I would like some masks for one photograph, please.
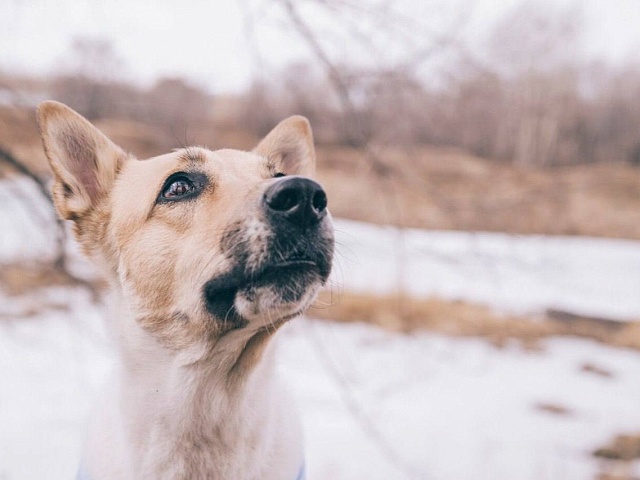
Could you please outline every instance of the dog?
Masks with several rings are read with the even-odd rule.
[[[86,440],[79,478],[94,480],[135,480],[150,479],[295,480],[305,477],[301,429],[295,409],[275,373],[273,337],[280,327],[306,310],[330,275],[334,245],[333,230],[325,192],[314,180],[315,154],[311,128],[305,117],[293,116],[281,122],[250,152],[227,149],[212,151],[202,147],[184,148],[142,161],[117,146],[87,120],[64,104],[48,101],[38,105],[37,116],[45,151],[54,175],[52,194],[57,214],[72,223],[74,235],[84,254],[96,263],[110,283],[108,327],[114,335],[119,360],[114,379],[102,395]]]

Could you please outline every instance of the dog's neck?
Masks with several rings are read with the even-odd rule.
[[[177,352],[162,346],[138,326],[133,319],[120,317],[119,341],[122,361],[120,376],[120,409],[124,419],[125,440],[131,447],[130,462],[135,471],[155,476],[159,470],[164,472],[162,478],[214,478],[244,478],[260,478],[262,469],[271,469],[268,465],[251,464],[253,458],[264,460],[274,457],[276,440],[282,425],[281,391],[275,378],[273,354],[269,331],[248,328],[228,333],[212,345],[197,346]],[[166,459],[166,465],[157,465],[158,458]],[[120,315],[129,315],[125,310]]]

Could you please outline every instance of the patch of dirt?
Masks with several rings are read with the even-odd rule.
[[[629,460],[640,459],[640,434],[620,434],[615,437],[606,445],[597,449],[593,453],[594,456],[607,459],[618,460]]]
[[[590,362],[584,362],[580,367],[581,372],[587,373],[603,378],[609,379],[615,377],[612,371],[605,368],[599,366]]]
[[[576,413],[571,409],[563,405],[547,402],[539,402],[534,405],[534,409],[536,410],[550,415],[566,417],[574,415]]]
[[[624,433],[616,436],[603,446],[592,452],[595,457],[601,459],[600,472],[596,480],[638,480],[638,477],[633,474],[634,469],[632,466],[640,460],[640,434],[634,433]]]

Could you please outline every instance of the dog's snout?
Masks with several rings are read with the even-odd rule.
[[[288,177],[273,184],[265,192],[263,201],[269,215],[285,219],[296,225],[304,227],[318,223],[326,214],[327,198],[325,192],[319,184],[312,180],[301,177]]]

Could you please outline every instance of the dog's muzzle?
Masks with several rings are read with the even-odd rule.
[[[274,311],[290,311],[298,307],[302,310],[307,306],[307,301],[328,278],[331,270],[334,244],[333,231],[327,209],[327,197],[321,186],[308,178],[293,176],[278,180],[269,185],[262,195],[258,209],[258,220],[253,219],[251,229],[239,223],[229,229],[221,244],[232,266],[228,271],[209,280],[204,287],[205,304],[208,311],[220,321],[239,327],[247,323],[236,309],[236,299],[240,296],[244,304],[252,304]],[[261,232],[256,234],[255,221],[261,225]]]

